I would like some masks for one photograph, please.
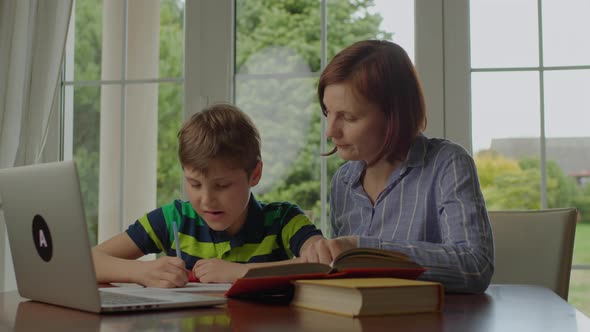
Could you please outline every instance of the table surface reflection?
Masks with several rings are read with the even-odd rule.
[[[176,331],[306,331],[504,331],[560,331],[590,331],[590,319],[551,291],[537,286],[513,285],[491,285],[485,293],[480,295],[446,294],[443,313],[439,313],[353,318],[283,305],[275,305],[249,301],[229,299],[227,304],[219,307],[116,314],[93,314],[27,300],[20,297],[17,292],[0,293],[0,331],[41,331],[45,332],[64,331]]]

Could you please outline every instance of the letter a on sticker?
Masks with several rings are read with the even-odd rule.
[[[46,242],[45,236],[42,230],[39,230],[39,246],[42,247],[48,247],[47,240]]]

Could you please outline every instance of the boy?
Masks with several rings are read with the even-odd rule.
[[[234,106],[227,104],[216,104],[192,116],[179,131],[179,158],[184,174],[188,202],[177,200],[148,213],[139,219],[124,232],[104,242],[93,248],[93,257],[98,282],[130,282],[153,287],[180,287],[187,283],[190,270],[202,282],[232,282],[244,275],[250,268],[266,265],[288,264],[300,259],[289,259],[297,256],[313,242],[323,238],[321,234],[297,206],[286,202],[265,204],[259,203],[250,192],[250,188],[258,184],[262,174],[262,166],[259,133],[247,115]],[[164,251],[168,255],[152,261],[136,260],[145,254]],[[177,224],[181,258],[176,257],[173,222]]]

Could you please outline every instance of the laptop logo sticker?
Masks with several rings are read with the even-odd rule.
[[[32,231],[33,239],[36,248],[39,255],[43,260],[47,262],[51,260],[53,248],[51,235],[48,226],[43,217],[39,215],[35,215],[33,219],[32,227]]]

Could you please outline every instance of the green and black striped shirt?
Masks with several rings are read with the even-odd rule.
[[[161,207],[148,213],[139,219],[127,229],[127,233],[135,243],[145,254],[165,252],[169,256],[176,256],[172,224],[174,221],[178,226],[180,247],[187,269],[192,269],[196,261],[203,258],[218,258],[228,261],[244,263],[280,261],[292,258],[299,255],[301,247],[308,238],[315,235],[321,235],[321,231],[317,229],[296,205],[286,202],[278,202],[266,204],[259,202],[251,194],[246,220],[241,230],[232,237],[225,232],[210,229],[206,223],[194,210],[188,201],[176,200],[170,204]]]

